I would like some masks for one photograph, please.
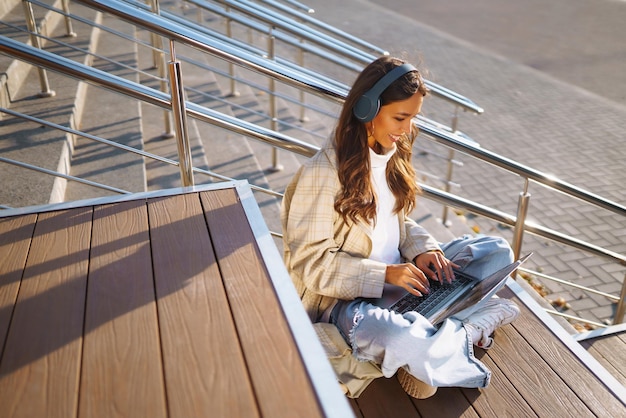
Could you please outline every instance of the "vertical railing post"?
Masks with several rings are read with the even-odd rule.
[[[519,196],[517,212],[512,247],[515,259],[520,258],[523,241],[524,227],[529,205],[529,201],[531,196],[528,192],[529,181],[526,177],[523,193],[522,191]],[[511,276],[515,279],[515,271]]]
[[[305,93],[303,89],[300,89],[299,93],[300,105],[300,122],[306,122],[309,120],[306,114],[305,97]],[[304,68],[304,51],[302,47],[300,47],[298,53],[298,64]],[[304,43],[304,39],[300,39],[300,43]]]
[[[197,7],[196,18],[198,24],[203,25],[204,21],[203,12],[203,8],[201,7]]]
[[[154,68],[156,68],[160,82],[160,90],[164,93],[168,93],[168,87],[166,69],[165,55],[163,49],[163,44],[161,36],[153,32],[150,33],[151,39],[152,51]],[[172,138],[175,136],[169,111],[165,109],[163,111],[164,131],[161,137],[164,138]],[[153,13],[160,15],[160,5],[159,0],[151,0],[150,5]]]
[[[625,308],[626,298],[626,273],[623,280],[620,298],[617,304],[615,315],[613,320],[613,324],[619,324],[624,322],[624,318],[626,307]]]
[[[299,93],[300,105],[300,116],[299,120],[302,122],[306,122],[310,120],[309,119],[306,114],[305,98],[305,94],[304,90],[300,89]],[[304,57],[305,55],[304,50],[301,46],[298,51],[298,58],[297,56],[298,64],[304,69]],[[305,43],[304,37],[299,39],[300,45]],[[314,9],[308,9],[308,13],[314,13]],[[299,23],[305,23],[303,19],[299,19]]]
[[[70,16],[69,4],[69,0],[63,0],[62,3],[62,8],[65,14],[65,18],[66,34],[67,37],[76,37],[76,33],[73,30],[72,22]]]
[[[445,192],[450,192],[450,187],[452,179],[453,171],[453,162],[455,153],[454,149],[450,148],[448,154],[447,169],[444,187]],[[452,132],[456,132],[458,125],[458,111],[459,107],[457,105],[452,118],[452,122],[451,126]],[[442,218],[442,224],[447,227],[448,223],[448,206],[444,205],[443,209]]]
[[[28,28],[31,41],[33,46],[39,49],[42,49],[38,34],[38,30],[34,16],[34,14],[31,3],[27,0],[23,0],[23,5],[26,23]],[[55,93],[50,87],[46,71],[42,67],[37,67],[38,69],[41,90],[38,94],[39,97],[51,97],[55,95]]]
[[[165,68],[166,67],[165,60],[164,52],[160,52],[160,57],[158,63],[158,72],[160,80],[160,87],[162,92],[168,93],[167,75]],[[169,110],[163,110],[164,127],[164,131],[161,137],[169,139],[174,137],[175,133],[172,127],[172,123]]]
[[[159,68],[161,61],[163,47],[161,37],[154,32],[150,32],[150,36],[152,48],[153,68]],[[149,0],[150,5],[152,12],[158,15],[160,14],[160,5],[159,0]]]
[[[277,116],[277,111],[275,89],[275,79],[271,77],[269,79],[269,98],[270,128],[274,131],[278,131]],[[279,161],[278,149],[275,147],[272,148],[272,165],[269,169],[274,172],[281,171],[283,168]],[[275,37],[273,34],[273,28],[270,28],[268,43],[268,57],[271,61],[275,59]]]
[[[237,89],[236,76],[236,71],[235,64],[229,61],[228,65],[229,69],[230,85],[230,92],[229,97],[238,97],[240,94]],[[232,19],[226,16],[226,33],[228,38],[233,38],[232,31]],[[226,7],[226,11],[230,14],[230,7]]]
[[[170,39],[170,54],[171,60],[169,63],[169,73],[172,108],[175,124],[181,180],[183,187],[194,186],[192,158],[188,132],[185,98],[180,67],[180,62],[176,61],[176,57],[174,47],[174,41]]]

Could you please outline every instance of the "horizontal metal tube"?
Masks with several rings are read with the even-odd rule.
[[[516,222],[516,217],[512,215],[496,210],[466,199],[459,197],[438,189],[423,184],[419,184],[425,197],[446,205],[464,209],[476,214],[493,220],[500,223],[514,227]],[[524,226],[526,232],[549,239],[553,241],[565,244],[581,250],[589,252],[602,257],[610,259],[622,265],[626,266],[626,256],[614,252],[577,239],[531,222],[527,221]]]
[[[101,86],[105,87],[145,102],[168,109],[172,106],[169,95],[146,86],[118,77],[97,69],[83,65],[72,60],[44,51],[38,50],[30,46],[0,35],[0,52],[14,56],[19,59]],[[278,146],[296,153],[307,156],[313,155],[319,148],[288,136],[213,110],[191,103],[187,103],[188,114],[196,118],[260,140],[274,146]]]
[[[216,49],[216,43],[210,38],[186,29],[167,20],[146,10],[142,4],[132,5],[112,0],[74,0],[104,12],[110,13],[136,25],[171,39],[179,41],[257,72],[269,76],[315,95],[326,95],[337,98],[335,89],[331,86],[321,85],[314,79],[310,79],[309,86],[283,72],[281,67],[275,65],[272,61],[264,60],[257,56],[247,56],[241,53],[237,54],[228,44],[223,43]],[[475,113],[482,113],[483,109],[465,97],[428,80],[424,81],[433,93],[442,98],[453,102]],[[364,65],[378,57],[371,55],[365,55],[361,54],[350,55],[355,59],[359,59]],[[338,52],[345,54],[343,48],[333,48]],[[197,5],[203,3],[196,0],[189,0]],[[234,4],[228,4],[232,8],[241,7]],[[314,36],[311,42],[320,43]],[[293,27],[287,31],[296,32]],[[349,52],[353,47],[347,47]],[[259,64],[261,59],[264,64]],[[320,92],[327,89],[326,93]],[[281,22],[275,22],[277,26]]]
[[[291,15],[307,23],[323,29],[330,32],[335,35],[382,55],[389,55],[388,51],[345,32],[340,30],[333,26],[329,25],[324,22],[310,16],[311,8],[303,7],[307,13],[298,12],[274,0],[262,0],[262,2]]]
[[[626,216],[626,207],[603,198],[597,195],[555,178],[539,171],[487,150],[478,147],[473,143],[464,138],[454,134],[440,130],[436,130],[430,125],[417,123],[420,132],[426,134],[436,142],[448,147],[452,148],[528,179],[545,186],[572,196],[587,202],[616,213],[622,216]]]
[[[184,18],[166,11],[161,11],[160,16],[187,27],[197,32],[215,39],[259,56],[266,54],[266,51],[247,43],[234,39]],[[305,74],[329,85],[335,86],[341,90],[347,90],[347,87],[336,80],[297,65],[291,61],[279,57],[275,57],[275,61],[281,65],[291,69],[296,72]],[[340,59],[337,56],[329,54],[324,50],[309,44],[303,44],[294,38],[293,45],[303,49],[324,59],[331,61],[336,61]],[[344,60],[337,63],[347,68],[354,71],[360,71],[362,66]],[[260,30],[268,28],[257,28]],[[280,33],[276,36],[280,37]]]
[[[314,31],[301,23],[291,20],[286,20],[280,15],[265,7],[242,0],[233,1],[231,0],[220,0],[219,2],[233,9],[246,14],[257,20],[262,21],[268,25],[277,29],[281,29],[289,32],[296,36],[334,51],[339,52],[356,60],[369,63],[371,60],[371,55],[351,45],[341,42],[322,32],[318,31]],[[209,3],[202,0],[188,0],[189,2],[199,6]]]
[[[549,280],[553,282],[584,291],[585,292],[592,293],[606,298],[610,300],[615,302],[619,301],[619,297],[614,295],[584,286],[564,280],[535,271],[521,267],[519,267],[517,271],[522,271],[542,279]]]
[[[168,95],[150,88],[87,66],[81,65],[73,61],[29,46],[6,37],[0,36],[0,51],[32,63],[81,79],[85,79],[163,108],[169,108],[171,104]],[[434,125],[419,116],[415,121],[419,130],[436,142],[467,154],[556,190],[560,191],[626,217],[625,207],[550,176],[489,151],[476,146],[474,142],[463,137],[434,127]],[[312,156],[319,148],[287,136],[189,102],[187,108],[189,115],[227,129],[256,138],[273,146],[277,146],[305,156]]]
[[[218,57],[251,70],[271,77],[297,88],[302,89],[314,95],[339,102],[343,101],[344,93],[335,87],[323,83],[303,73],[298,74],[292,69],[288,69],[278,63],[250,53],[236,49],[229,45],[198,33],[140,8],[131,6],[125,3],[102,0],[76,0],[78,2],[118,17],[140,27]]]
[[[283,0],[287,3],[294,7],[299,8],[308,12],[309,13],[313,13],[316,11],[315,10],[307,6],[306,5],[294,0]]]
[[[14,165],[19,167],[46,174],[85,184],[90,186],[99,188],[117,193],[124,194],[131,194],[131,192],[121,189],[87,180],[58,172],[40,167],[14,160],[2,157],[0,157],[0,161],[9,164]]]
[[[262,20],[271,25],[278,27],[302,37],[308,41],[325,46],[343,55],[366,65],[378,57],[378,56],[359,50],[348,44],[341,42],[319,31],[311,32],[311,29],[304,25],[297,22],[290,22],[276,18],[276,14],[252,3],[244,0],[235,1],[229,0],[221,0],[220,2],[227,5],[231,8],[247,14],[254,18]],[[423,80],[434,95],[457,104],[467,110],[477,113],[483,113],[483,109],[468,98],[463,96],[429,80]],[[202,4],[207,4],[202,0],[187,0],[201,7]]]
[[[249,58],[253,58],[263,70],[264,74],[271,77],[283,74],[287,75],[288,79],[279,79],[309,93],[337,103],[342,103],[349,91],[349,87],[327,77],[321,76],[303,68],[299,68],[293,63],[283,60],[267,60],[251,52],[248,48],[242,49],[236,49],[232,42],[219,41],[214,35],[202,35],[206,30],[190,22],[185,23],[189,30],[180,27],[181,20],[164,11],[163,16],[169,16],[169,25],[178,28],[178,32],[185,33],[192,37],[196,35],[202,37],[201,41],[209,44],[191,45],[226,60],[238,57],[245,62]],[[136,6],[125,5],[124,11],[134,10],[136,15],[121,15],[122,19],[126,16],[133,19],[142,14],[149,19],[159,19],[164,20],[162,16],[153,14],[146,5],[137,3]],[[430,123],[438,128],[447,129],[442,125],[422,117],[424,123]],[[274,73],[262,66],[274,67],[279,66],[282,73]],[[92,7],[99,8],[89,3],[93,0],[76,0],[86,3]],[[156,21],[157,29],[164,23]],[[175,38],[183,42],[188,38]],[[39,0],[33,0],[34,3],[40,4]],[[247,66],[241,64],[242,61],[237,61],[238,65]],[[298,84],[294,84],[293,80],[297,80]],[[156,28],[151,24],[150,28]],[[106,0],[96,0],[101,2]],[[162,32],[166,34],[172,32]],[[41,6],[50,7],[45,5]]]
[[[179,166],[178,161],[167,158],[138,149],[121,144],[61,125],[28,115],[24,114],[0,107],[0,112],[8,114],[12,116],[22,118],[41,125],[46,126],[100,143],[129,152],[167,164],[174,166]],[[224,181],[235,181],[236,179],[216,173],[212,171],[193,167],[193,172],[201,174]],[[277,197],[282,197],[282,193],[276,192],[272,190],[251,184],[250,186],[253,190]],[[55,176],[63,177],[67,175],[44,169],[35,170]],[[69,179],[89,184],[89,181],[70,176],[68,176]],[[122,190],[110,189],[120,193],[130,193]],[[26,165],[28,164],[16,162],[18,164],[10,163],[14,165]],[[102,184],[103,188],[109,187]]]

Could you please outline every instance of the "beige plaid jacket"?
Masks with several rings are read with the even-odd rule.
[[[336,156],[333,146],[327,145],[300,168],[285,191],[281,213],[285,263],[306,310],[313,322],[318,322],[325,311],[339,299],[351,300],[358,297],[375,298],[382,295],[386,269],[386,264],[368,259],[372,248],[371,238],[372,226],[365,222],[346,222],[334,209],[335,198],[340,190],[336,164]],[[437,241],[423,228],[410,218],[399,215],[400,241],[400,253],[407,260],[413,260],[415,256],[427,251],[439,249]]]

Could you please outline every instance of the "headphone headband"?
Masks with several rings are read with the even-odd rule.
[[[380,96],[391,84],[404,75],[409,72],[418,70],[413,65],[406,63],[393,69],[386,74],[369,90],[359,99],[353,108],[353,114],[358,120],[364,123],[371,121],[376,116],[380,109]]]

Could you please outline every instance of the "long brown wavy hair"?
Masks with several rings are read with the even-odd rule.
[[[368,65],[357,77],[345,101],[334,134],[334,146],[337,154],[338,174],[342,188],[335,202],[334,208],[344,219],[356,222],[359,217],[368,222],[376,222],[376,210],[377,202],[370,175],[370,162],[368,146],[368,136],[366,125],[353,115],[353,108],[360,97],[388,72],[406,62],[397,58],[384,56],[378,59]],[[415,171],[412,165],[412,149],[418,129],[414,128],[410,134],[406,134],[400,141],[396,142],[397,150],[387,165],[386,174],[388,184],[396,199],[394,213],[410,213],[415,206],[417,195],[420,191],[416,181]],[[408,99],[418,92],[425,96],[428,92],[418,71],[410,71],[394,82],[380,95],[381,107],[387,104]]]

